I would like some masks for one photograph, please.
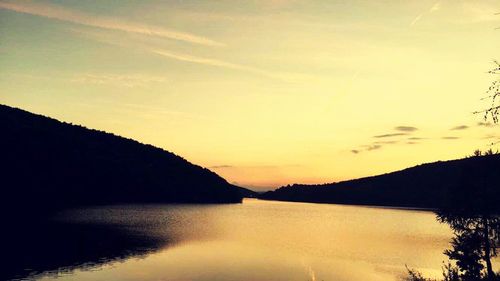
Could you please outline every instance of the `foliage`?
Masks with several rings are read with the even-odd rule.
[[[462,281],[459,276],[457,267],[448,262],[448,263],[443,265],[442,270],[443,277],[442,281]],[[401,281],[439,281],[436,279],[426,278],[418,271],[414,269],[408,268],[408,266],[406,266],[407,271],[407,275],[402,277]]]
[[[435,280],[430,279],[423,277],[423,276],[420,272],[414,269],[408,268],[406,265],[407,272],[407,276],[405,276],[400,280],[403,281],[437,281]]]
[[[449,262],[442,267],[443,271],[443,281],[476,281],[481,280],[496,281],[500,280],[500,274],[493,272],[492,259],[497,256],[500,243],[500,217],[495,213],[489,213],[490,208],[485,208],[483,213],[453,213],[449,211],[439,211],[437,217],[438,221],[448,224],[453,231],[454,235],[451,242],[451,249],[447,249],[444,253],[454,262],[454,266]],[[409,268],[404,280],[407,281],[430,281],[431,279],[424,278],[420,272]]]
[[[482,99],[487,99],[491,100],[491,104],[485,109],[480,111],[476,111],[475,113],[480,113],[484,114],[485,121],[491,119],[494,123],[498,123],[499,119],[498,118],[500,111],[500,79],[496,78],[490,85],[486,92],[487,96]],[[498,61],[494,61],[495,67],[488,72],[489,74],[496,75],[500,75],[500,64]]]
[[[443,281],[460,281],[459,271],[457,267],[452,265],[449,261],[447,264],[446,264],[442,267],[443,273]]]
[[[489,149],[484,151],[484,152],[479,149],[474,150],[472,154],[473,155],[467,156],[470,157],[475,157],[488,156],[500,154],[499,150],[494,151],[493,149],[489,148]]]
[[[495,276],[492,266],[492,258],[497,256],[500,243],[500,217],[495,207],[498,203],[498,197],[493,198],[489,198],[488,187],[484,187],[478,177],[479,184],[474,186],[472,182],[467,183],[477,189],[483,189],[483,192],[479,192],[474,194],[456,194],[452,199],[452,203],[448,208],[439,210],[437,214],[438,221],[448,224],[451,228],[454,234],[451,243],[451,249],[446,250],[445,253],[450,259],[455,261],[459,269],[459,275],[461,279],[466,281],[483,279],[492,280]],[[498,190],[498,185],[492,188]]]

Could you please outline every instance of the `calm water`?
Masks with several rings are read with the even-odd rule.
[[[38,240],[29,238],[22,246],[23,255],[16,256],[20,251],[18,245],[12,246],[14,259],[11,273],[39,280],[235,280],[336,280],[396,280],[403,273],[405,264],[431,275],[440,276],[442,261],[447,260],[442,253],[451,237],[451,232],[447,226],[436,222],[434,214],[430,212],[333,205],[265,201],[246,199],[243,204],[201,206],[197,205],[117,206],[68,211],[57,216],[49,227],[39,226],[37,230],[50,232]]]

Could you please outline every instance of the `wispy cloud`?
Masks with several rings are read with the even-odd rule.
[[[409,145],[420,144],[416,141],[426,139],[419,137],[408,137],[403,139],[397,139],[381,140],[375,141],[370,144],[366,144],[350,150],[350,152],[354,154],[358,154],[363,152],[377,150],[381,149],[389,145],[403,145],[407,144]],[[410,134],[405,132],[403,133],[391,133],[380,135],[374,136],[374,138],[388,138],[400,136],[406,136]],[[402,126],[397,127],[398,128],[403,131],[407,131],[411,132],[419,129],[414,127]]]
[[[262,75],[273,78],[282,78],[280,75],[263,70],[256,68],[243,65],[239,64],[232,63],[221,60],[214,59],[195,56],[179,53],[173,52],[169,50],[163,49],[150,49],[150,52],[165,57],[176,60],[194,63],[207,65],[238,70],[240,70]]]
[[[456,140],[461,138],[454,136],[445,136],[443,137],[442,138],[442,139],[447,140]]]
[[[207,168],[212,169],[223,169],[228,168],[232,168],[235,166],[229,165],[213,165],[215,166],[210,166]]]
[[[127,103],[129,104],[124,104],[120,106],[120,110],[127,112],[136,116],[140,116],[147,117],[156,118],[163,115],[166,116],[174,116],[178,118],[198,120],[202,120],[206,121],[209,120],[213,120],[208,116],[207,116],[191,112],[179,111],[178,110],[161,107],[141,104],[131,103]]]
[[[395,127],[395,130],[405,132],[413,132],[418,130],[418,128],[411,126],[399,126]]]
[[[382,148],[383,148],[383,146],[379,144],[373,144],[369,145],[364,145],[359,148],[353,149],[349,151],[354,154],[358,154],[371,151],[378,150]]]
[[[460,126],[456,126],[450,129],[451,130],[465,130],[469,128],[467,125],[458,125]]]
[[[152,83],[159,83],[167,81],[167,78],[163,76],[156,76],[137,74],[121,75],[123,74],[95,74],[85,73],[83,74],[79,74],[74,76],[70,81],[76,83],[88,84],[105,85],[115,85],[127,87],[134,87],[141,86]]]
[[[410,26],[414,26],[418,21],[421,21],[419,20],[423,17],[424,13],[417,15],[414,19],[410,24]]]
[[[456,20],[457,23],[468,24],[466,23],[487,22],[495,22],[499,20],[499,14],[494,12],[498,10],[498,4],[493,2],[487,1],[464,1],[462,5],[462,13],[461,17]]]
[[[282,72],[269,71],[264,69],[259,68],[236,63],[229,62],[224,60],[202,57],[176,52],[166,49],[145,49],[149,52],[170,59],[193,63],[206,65],[242,71],[258,75],[288,83],[299,83],[317,81],[317,77],[304,73]]]
[[[224,68],[248,72],[270,78],[288,82],[294,82],[308,79],[310,76],[292,73],[277,73],[253,67],[217,59],[203,57],[177,52],[161,47],[152,47],[136,40],[132,40],[129,38],[122,38],[110,36],[109,32],[96,32],[83,29],[72,28],[68,29],[73,33],[91,40],[97,41],[101,43],[117,46],[128,49],[133,49],[160,56],[164,58],[186,62]]]
[[[374,144],[395,144],[399,142],[397,141],[378,141],[374,142]]]
[[[390,133],[386,134],[378,135],[374,136],[374,138],[384,138],[391,137],[400,136],[409,135],[406,133]]]
[[[410,24],[411,28],[413,26],[419,22],[425,14],[429,14],[433,13],[437,11],[441,8],[441,1],[437,1],[431,8],[416,16],[412,22]]]
[[[0,4],[0,9],[4,9],[21,13],[33,15],[47,18],[57,20],[99,28],[121,31],[165,38],[197,44],[209,46],[224,46],[224,44],[211,39],[189,33],[172,30],[161,27],[153,26],[137,23],[133,23],[114,18],[91,15],[78,11],[51,4],[44,3],[20,2],[6,2],[2,1]]]
[[[382,148],[382,145],[374,144],[376,145],[371,145],[366,148],[367,151],[370,151],[380,149]]]
[[[488,122],[478,122],[477,125],[483,127],[492,127],[496,126],[496,124]]]
[[[482,136],[482,139],[495,139],[499,138],[498,136],[489,134],[487,136],[486,134],[483,138]]]

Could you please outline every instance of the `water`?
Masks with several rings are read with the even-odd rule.
[[[48,227],[38,225],[34,235],[13,239],[26,241],[11,243],[11,263],[8,275],[39,280],[156,280],[253,280],[335,280],[397,280],[405,271],[405,264],[430,276],[440,276],[442,261],[447,259],[442,253],[447,246],[452,235],[448,226],[438,223],[432,212],[335,205],[263,201],[247,198],[243,204],[229,205],[178,205],[116,206],[66,211],[56,216]]]

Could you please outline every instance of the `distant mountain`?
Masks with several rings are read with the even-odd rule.
[[[384,206],[430,208],[460,208],[469,209],[490,206],[500,211],[500,155],[493,155],[472,157],[463,159],[425,164],[395,172],[376,176],[320,185],[307,185],[297,184],[281,187],[274,191],[266,192],[258,197],[262,199],[305,202]]]
[[[0,204],[2,208],[43,212],[69,207],[104,204],[133,203],[236,203],[242,200],[241,190],[209,170],[193,164],[174,154],[156,147],[107,133],[61,122],[53,119],[6,106],[0,104]]]
[[[259,193],[249,189],[241,187],[238,187],[239,190],[241,195],[246,198],[255,198],[257,197]]]

